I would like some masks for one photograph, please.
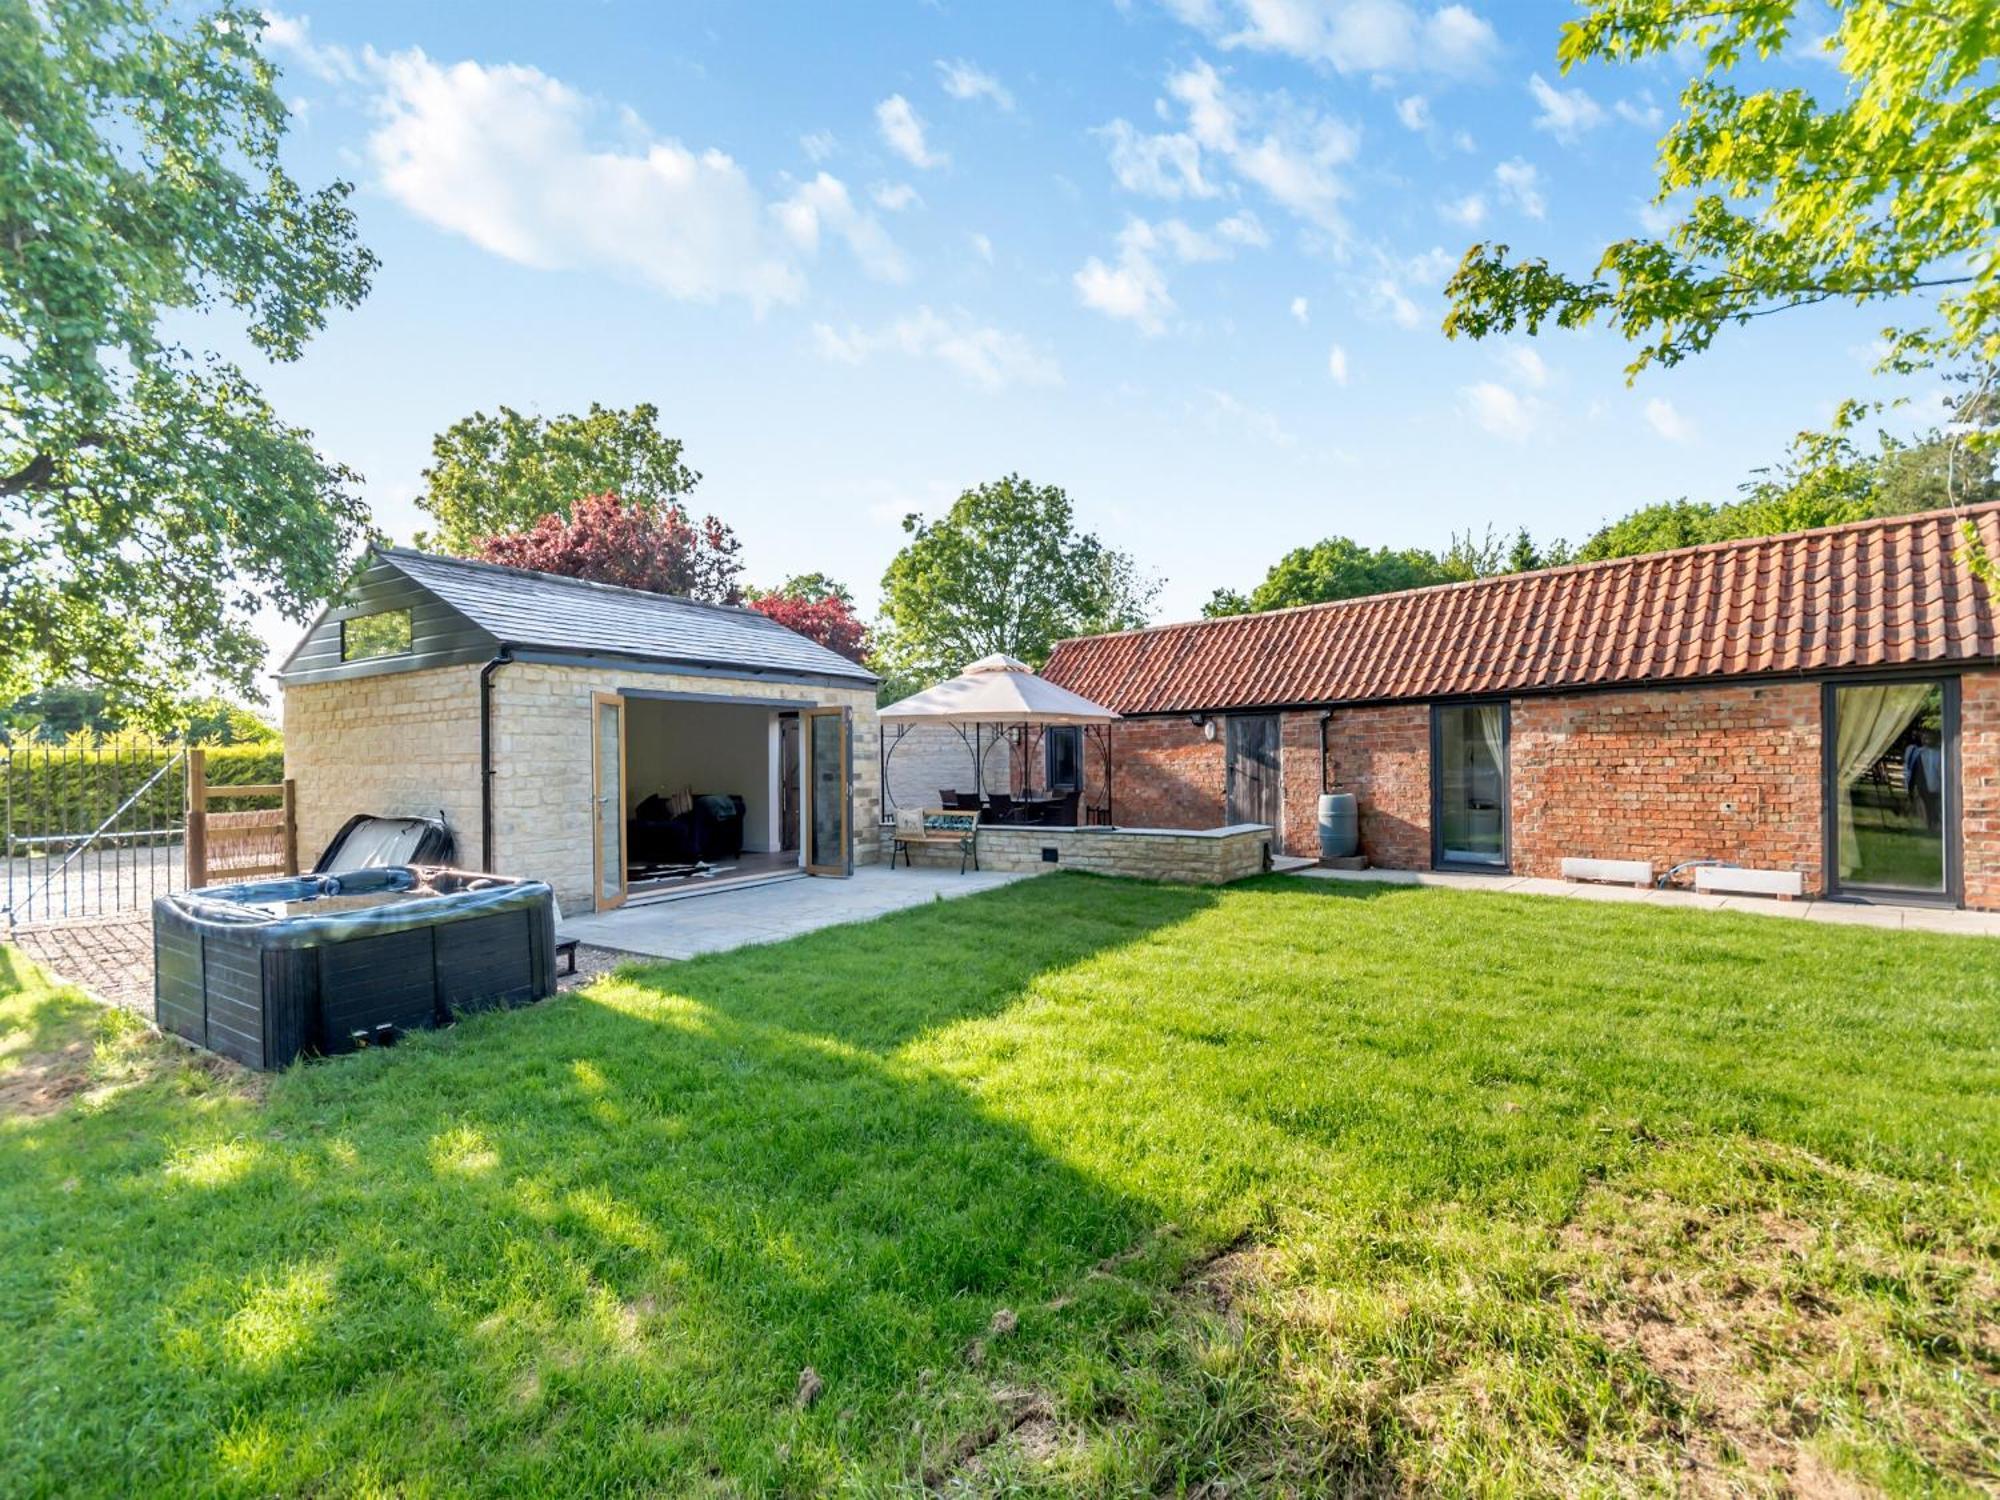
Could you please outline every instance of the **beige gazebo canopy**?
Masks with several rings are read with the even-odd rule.
[[[884,786],[886,795],[888,759],[906,732],[923,724],[935,724],[955,730],[970,750],[975,783],[984,801],[987,734],[996,746],[1003,735],[1017,734],[1021,754],[1028,754],[1030,734],[1054,727],[1077,727],[1088,737],[1094,729],[1101,743],[1105,766],[1103,817],[1110,816],[1110,726],[1121,718],[1116,712],[1040,677],[1026,663],[1002,653],[977,660],[954,678],[879,710],[884,731]]]
[[[997,653],[974,662],[955,678],[881,709],[880,720],[887,725],[924,722],[952,725],[1041,726],[1099,725],[1118,721],[1119,714],[1039,677],[1024,661]]]

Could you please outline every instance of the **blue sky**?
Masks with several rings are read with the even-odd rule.
[[[751,582],[819,568],[847,581],[871,610],[905,511],[938,512],[965,486],[1012,470],[1068,489],[1084,523],[1164,579],[1159,618],[1188,618],[1216,586],[1250,586],[1282,551],[1330,534],[1439,548],[1464,529],[1578,536],[1639,503],[1681,495],[1721,498],[1846,395],[1880,394],[1870,345],[1887,312],[1817,311],[1731,333],[1702,359],[1625,384],[1626,347],[1604,332],[1475,345],[1442,336],[1442,282],[1470,242],[1492,237],[1582,270],[1608,240],[1645,231],[1655,141],[1686,76],[1672,63],[1559,76],[1553,55],[1569,5],[1528,0],[1443,6],[1388,0],[1090,0],[1025,4],[480,4],[330,4],[275,15],[267,40],[296,113],[290,161],[307,182],[349,177],[364,239],[384,261],[372,295],[266,383],[281,412],[362,473],[380,525],[407,541],[432,434],[461,416],[502,403],[547,413],[652,401],[705,477],[693,501],[737,528]],[[1825,87],[1839,81],[1825,60],[1802,54],[1777,66]]]

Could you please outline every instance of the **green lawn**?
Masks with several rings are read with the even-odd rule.
[[[1593,903],[1269,879],[1215,892],[1054,876],[755,951],[627,972],[586,992],[263,1082],[199,1062],[0,957],[0,1489],[52,1494],[873,1494],[931,1486],[960,1492],[1199,1493],[1812,1491],[1971,1492],[2000,1472],[2000,953],[1990,941]]]

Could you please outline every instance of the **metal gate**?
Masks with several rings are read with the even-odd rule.
[[[4,844],[0,844],[5,884],[0,886],[0,932],[25,925],[96,918],[149,907],[154,896],[185,886],[182,839],[186,816],[185,751],[176,746],[140,741],[120,741],[99,747],[29,744],[0,749],[0,784],[4,784]]]

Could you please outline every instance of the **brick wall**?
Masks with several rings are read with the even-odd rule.
[[[1662,869],[1691,858],[1714,858],[1762,869],[1799,870],[1810,892],[1822,885],[1821,688],[1816,682],[1644,692],[1614,692],[1514,700],[1511,715],[1513,869],[1520,874],[1555,877],[1565,856],[1650,859]]]
[[[1327,771],[1331,790],[1357,795],[1361,852],[1376,866],[1405,869],[1428,869],[1431,855],[1430,814],[1429,709],[1421,704],[1335,709],[1327,723]],[[1300,799],[1288,805],[1288,826],[1304,825],[1311,843],[1295,852],[1317,855],[1317,787],[1313,785],[1309,801],[1303,779],[1295,779],[1287,766],[1288,795]]]
[[[2000,672],[1966,674],[1961,680],[1960,752],[1965,904],[1969,907],[2000,910]]]
[[[302,865],[311,866],[346,819],[359,812],[393,815],[436,815],[441,809],[458,843],[460,863],[476,866],[479,856],[478,665],[439,668],[287,687],[282,695],[286,774],[297,782],[298,849]]]
[[[1184,716],[1124,720],[1112,726],[1112,796],[1114,822],[1125,827],[1200,829],[1219,827],[1224,821],[1224,736],[1219,719],[1215,740],[1204,739],[1201,729]],[[1095,737],[1086,746],[1086,802],[1102,804],[1103,756]]]

